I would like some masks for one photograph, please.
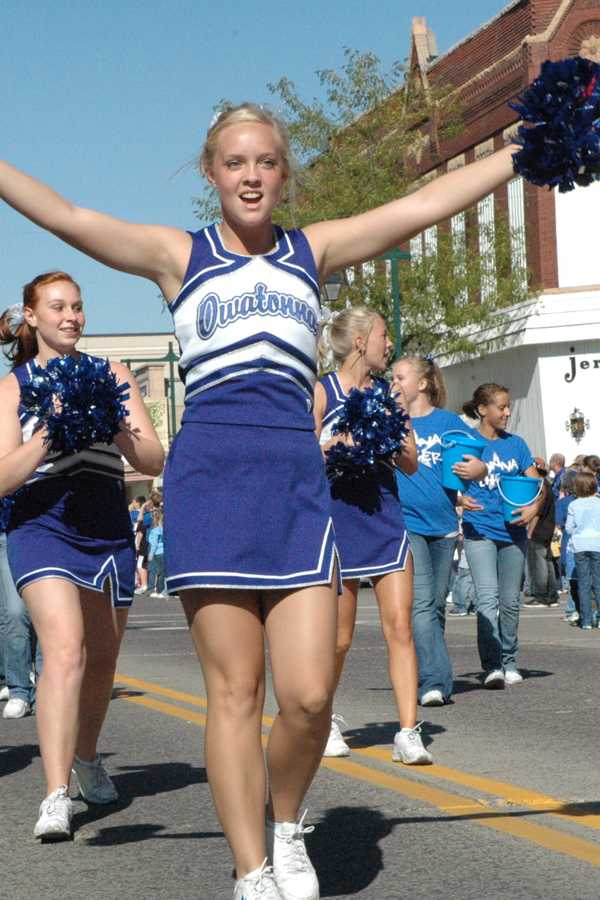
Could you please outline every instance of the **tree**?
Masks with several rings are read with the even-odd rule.
[[[301,227],[314,221],[351,216],[414,191],[416,164],[425,149],[435,158],[439,141],[454,134],[460,126],[460,115],[449,89],[425,88],[397,63],[385,74],[376,55],[347,49],[341,72],[325,69],[316,73],[324,100],[302,101],[293,83],[286,76],[268,86],[289,131],[298,166],[276,217],[283,227]],[[515,247],[524,236],[511,233],[505,220],[495,211],[494,221],[478,229],[474,210],[464,216],[430,231],[420,243],[413,243],[410,263],[400,263],[403,348],[405,352],[465,355],[475,352],[475,332],[483,332],[494,323],[499,310],[527,297],[527,276],[522,266],[515,264]],[[382,313],[391,324],[393,317],[388,268],[382,260],[342,272],[343,286],[336,306],[365,302]],[[212,219],[218,211],[215,194],[210,193],[196,202],[196,212],[202,220]]]

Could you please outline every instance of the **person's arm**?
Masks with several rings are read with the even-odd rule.
[[[129,382],[129,398],[125,404],[129,412],[128,416],[115,439],[115,443],[134,470],[147,475],[156,476],[161,473],[164,465],[164,451],[147,411],[134,376],[126,366],[121,363],[111,362],[111,368],[120,383]]]
[[[6,162],[0,161],[0,198],[30,220],[86,254],[113,268],[150,279],[158,284],[166,297],[176,296],[184,277],[191,249],[191,236],[184,231],[163,226],[133,224],[96,211],[77,206],[40,181],[20,171]]]
[[[315,423],[315,432],[318,440],[321,434],[323,417],[325,413],[327,402],[327,398],[325,390],[321,382],[317,381],[315,385],[313,408],[313,412]]]
[[[487,475],[488,470],[486,463],[478,457],[467,454],[465,454],[462,460],[452,466],[452,471],[458,476],[464,480],[473,481],[482,481]]]
[[[416,442],[413,429],[411,424],[407,421],[407,426],[409,430],[403,444],[402,449],[393,454],[392,459],[393,465],[407,475],[412,475],[416,473],[418,469],[418,459]]]
[[[565,530],[569,535],[573,534],[576,529],[576,522],[572,503],[569,508],[566,519],[565,524]]]
[[[477,201],[491,193],[513,176],[512,156],[519,148],[515,145],[509,145],[496,153],[435,179],[414,193],[356,216],[309,225],[304,230],[314,255],[322,280],[347,266],[374,259],[386,251],[403,243],[413,236],[471,206]]]
[[[46,428],[40,428],[29,441],[23,443],[18,411],[20,392],[17,379],[12,373],[0,380],[0,417],[2,424],[0,431],[0,497],[5,497],[13,493],[27,481],[46,457],[48,449],[44,442],[46,435]]]

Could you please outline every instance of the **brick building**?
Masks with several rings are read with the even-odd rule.
[[[563,451],[569,458],[580,452],[600,452],[600,419],[596,399],[600,383],[600,251],[596,234],[600,199],[600,183],[565,194],[536,188],[517,178],[477,205],[477,222],[490,228],[501,211],[513,229],[512,258],[526,264],[540,293],[531,301],[508,310],[501,333],[501,345],[482,359],[445,365],[451,404],[457,409],[477,385],[487,380],[508,384],[515,400],[511,428],[525,437],[536,454]],[[438,174],[464,165],[503,146],[512,137],[517,115],[506,105],[531,83],[544,60],[580,54],[600,61],[600,0],[512,0],[498,15],[441,56],[437,55],[434,35],[424,18],[414,18],[409,62],[415,75],[425,84],[451,85],[459,100],[463,125],[458,136],[441,142],[432,126],[420,161],[418,175]],[[590,423],[582,440],[575,441],[565,424],[576,407]],[[427,252],[436,241],[435,228],[411,240],[411,255]],[[465,215],[454,217],[449,225],[456,240],[465,240]],[[493,247],[480,237],[478,250],[483,256],[490,255],[491,278],[493,274]]]

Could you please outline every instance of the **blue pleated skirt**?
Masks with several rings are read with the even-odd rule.
[[[131,606],[135,584],[135,548],[122,480],[91,474],[81,473],[77,475],[41,479],[25,487],[16,495],[7,531],[7,549],[10,568],[17,589],[20,593],[28,584],[47,578],[60,578],[92,591],[103,592],[107,581],[110,587],[112,602],[115,607]]]
[[[182,427],[171,448],[164,475],[166,588],[171,594],[195,588],[285,590],[330,583],[335,576],[337,557],[329,491],[321,453],[314,432],[292,429],[186,422]]]
[[[393,468],[381,462],[374,473],[360,478],[339,478],[331,481],[332,512],[343,580],[372,577],[404,570],[410,548]]]

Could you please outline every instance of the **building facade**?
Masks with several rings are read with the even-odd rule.
[[[81,338],[77,348],[86,353],[125,363],[131,369],[163,446],[167,452],[179,426],[183,409],[184,389],[178,375],[177,364],[177,343],[172,332],[153,333],[107,334],[87,335]],[[152,479],[135,471],[126,463],[125,477],[128,499],[141,494],[147,495],[153,487],[160,487],[163,478]]]
[[[600,387],[600,260],[595,227],[600,198],[600,183],[568,193],[538,189],[517,177],[478,204],[475,217],[482,235],[490,231],[499,212],[505,216],[511,229],[511,245],[514,262],[529,269],[532,283],[537,289],[535,299],[505,310],[491,349],[487,349],[490,333],[480,335],[485,356],[467,361],[441,360],[449,390],[449,404],[457,410],[481,382],[498,382],[509,387],[515,403],[510,428],[524,437],[536,455],[545,456],[561,451],[569,459],[580,453],[600,452],[600,412],[596,398]],[[516,127],[516,113],[506,105],[529,86],[545,59],[555,60],[579,54],[600,61],[600,0],[513,0],[498,15],[441,56],[437,56],[434,35],[423,18],[414,18],[410,62],[413,73],[424,84],[452,86],[461,110],[463,128],[451,139],[439,141],[432,125],[418,168],[418,176],[441,174],[480,158],[509,143]],[[419,257],[436,236],[425,232],[410,243],[410,253]],[[454,237],[464,240],[465,214],[459,214],[449,223]],[[490,255],[489,277],[493,277],[493,247],[480,236],[477,252]]]

